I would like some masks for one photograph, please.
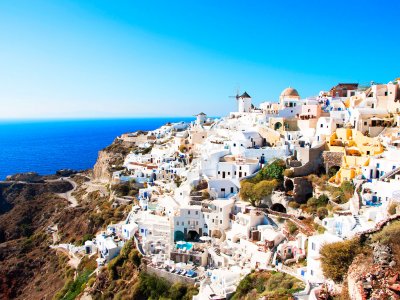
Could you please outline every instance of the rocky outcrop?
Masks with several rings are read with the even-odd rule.
[[[110,162],[113,156],[114,155],[103,150],[99,151],[98,158],[95,165],[94,164],[93,173],[93,178],[98,181],[106,182],[111,181],[112,174],[110,170],[111,169]]]
[[[117,170],[120,170],[126,156],[130,151],[135,149],[135,142],[130,142],[124,141],[120,139],[116,139],[112,144],[99,152],[97,161],[93,169],[93,176],[94,180],[102,182],[110,182],[112,178],[112,173]]]
[[[6,180],[9,181],[14,181],[33,182],[43,182],[43,178],[38,173],[34,172],[28,172],[24,173],[18,173],[13,175],[7,176]]]

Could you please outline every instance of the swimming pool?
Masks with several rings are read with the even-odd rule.
[[[193,244],[189,242],[185,242],[184,244],[178,243],[180,244],[176,244],[177,249],[187,250],[191,250],[193,248]]]

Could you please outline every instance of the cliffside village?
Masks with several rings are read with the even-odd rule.
[[[116,197],[115,201],[132,203],[132,209],[125,221],[115,224],[109,224],[106,231],[98,234],[94,240],[85,242],[85,250],[88,254],[98,252],[98,265],[104,265],[117,256],[125,241],[132,239],[143,256],[148,272],[177,281],[196,283],[199,287],[199,293],[194,299],[225,299],[232,295],[241,279],[253,269],[277,270],[293,275],[305,283],[303,294],[315,299],[319,284],[334,285],[324,277],[321,267],[319,251],[324,244],[344,240],[375,228],[397,213],[392,211],[400,201],[400,89],[398,80],[384,84],[371,83],[368,87],[353,83],[340,83],[315,97],[302,98],[295,88],[289,87],[283,90],[277,102],[263,102],[257,108],[247,92],[236,96],[237,110],[222,118],[211,118],[202,112],[196,115],[195,122],[167,124],[153,131],[124,134],[118,139],[136,144],[138,150],[126,155],[122,168],[112,174],[112,183],[134,181],[140,188],[138,197]],[[263,168],[277,161],[284,162],[285,171],[280,185],[255,205],[240,196],[241,183],[255,177]],[[345,201],[335,201],[335,196],[323,191],[309,179],[312,174],[327,176],[326,186],[339,187],[344,183],[352,183],[355,192]],[[317,198],[322,194],[326,194],[333,209],[323,216],[314,216],[313,225],[304,221],[310,214],[300,208],[312,197]],[[291,230],[285,220],[295,225],[296,230]]]

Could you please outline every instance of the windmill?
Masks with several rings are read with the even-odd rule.
[[[236,98],[236,100],[238,100],[240,96],[240,89],[239,84],[236,91],[236,95],[234,96],[229,96],[229,98]]]

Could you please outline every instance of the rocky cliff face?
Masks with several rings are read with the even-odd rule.
[[[110,161],[113,155],[113,154],[103,150],[101,150],[100,152],[99,150],[98,158],[95,165],[94,164],[93,172],[93,176],[95,180],[103,182],[107,182],[111,180],[112,173],[110,171]]]
[[[102,182],[109,182],[112,177],[112,173],[117,170],[121,169],[123,163],[126,156],[131,150],[135,149],[135,142],[127,142],[116,138],[112,144],[99,152],[97,161],[93,169],[93,176],[94,180]]]

